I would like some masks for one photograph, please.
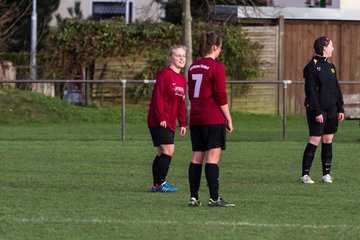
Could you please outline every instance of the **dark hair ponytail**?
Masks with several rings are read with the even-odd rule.
[[[199,51],[199,53],[200,57],[204,57],[207,54],[212,52],[212,46],[214,45],[218,46],[222,45],[222,36],[214,32],[202,32],[200,36]]]

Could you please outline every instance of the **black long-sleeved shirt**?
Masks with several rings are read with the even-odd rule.
[[[305,106],[316,116],[317,116],[325,112],[331,117],[336,117],[337,113],[344,112],[344,106],[343,99],[340,87],[337,78],[336,73],[336,69],[334,65],[324,57],[315,55],[305,67],[303,72],[305,80],[305,92],[306,96],[305,101]]]

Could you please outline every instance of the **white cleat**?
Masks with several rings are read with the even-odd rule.
[[[322,182],[327,183],[333,183],[332,178],[330,175],[331,174],[327,174],[322,177]]]
[[[306,175],[302,176],[300,180],[301,180],[301,183],[306,184],[314,184],[314,182],[310,177],[309,175]]]

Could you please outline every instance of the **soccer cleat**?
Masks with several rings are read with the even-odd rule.
[[[327,183],[333,183],[332,178],[330,175],[331,174],[327,174],[322,177],[322,182]]]
[[[166,182],[162,183],[160,186],[156,186],[158,187],[156,188],[157,192],[178,192],[178,188],[174,187],[168,183]]]
[[[314,184],[314,182],[310,177],[309,175],[306,175],[302,176],[300,180],[302,182],[300,183],[307,184]]]
[[[201,203],[200,200],[195,199],[197,198],[191,197],[189,201],[189,207],[199,207],[203,205]]]
[[[152,193],[156,193],[157,191],[157,186],[156,185],[152,185],[151,187],[151,191]]]
[[[209,201],[208,206],[211,207],[234,207],[235,205],[236,204],[229,203],[224,200],[220,197],[219,197],[217,201],[214,201],[214,200],[210,198]]]

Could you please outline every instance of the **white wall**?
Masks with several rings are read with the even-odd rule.
[[[149,19],[158,20],[161,18],[165,17],[165,13],[163,9],[161,9],[160,5],[156,3],[152,0],[134,0],[135,6],[136,15],[138,19]]]
[[[84,19],[88,18],[92,12],[92,4],[94,1],[99,2],[122,2],[126,0],[61,0],[58,10],[54,13],[52,21],[50,22],[50,26],[54,26],[57,25],[55,15],[59,13],[63,18],[70,17],[67,10],[70,7],[74,7],[75,2],[81,2],[81,6]],[[130,0],[134,3],[135,11],[134,15],[136,19],[149,19],[158,20],[162,17],[164,17],[164,12],[160,9],[160,5],[155,3],[151,0]]]
[[[304,5],[305,0],[297,1],[299,0],[273,0],[273,6],[276,7],[305,7],[305,3]]]
[[[307,7],[306,0],[273,0],[273,6],[276,7]],[[327,8],[340,8],[340,1],[342,0],[332,0],[332,4],[331,6],[327,6]],[[359,1],[357,0],[346,0],[349,1]]]
[[[75,2],[81,2],[81,6],[83,14],[83,17],[86,18],[90,15],[89,10],[90,10],[89,5],[90,0],[60,0],[60,4],[57,10],[53,15],[52,21],[51,21],[49,25],[51,26],[55,26],[57,24],[55,16],[58,14],[60,14],[62,18],[65,18],[70,17],[67,10],[69,7],[73,8],[75,4]]]
[[[360,1],[358,0],[340,0],[340,7],[341,9],[356,10],[360,10]]]

